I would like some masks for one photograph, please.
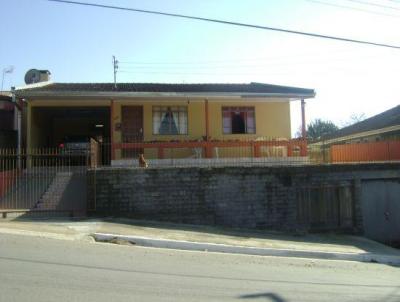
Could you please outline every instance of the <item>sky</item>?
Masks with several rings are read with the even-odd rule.
[[[214,83],[239,83],[258,82],[316,89],[316,98],[307,101],[306,114],[308,123],[317,118],[332,121],[339,126],[345,125],[353,114],[369,117],[396,106],[400,103],[399,88],[400,50],[341,42],[255,29],[138,13],[63,4],[41,0],[0,0],[0,12],[2,23],[0,30],[0,70],[14,66],[14,72],[4,75],[4,90],[14,86],[24,86],[24,74],[31,68],[51,70],[53,82],[113,82],[112,55],[120,62],[117,77],[117,82]],[[390,44],[400,45],[400,0],[164,0],[81,0],[87,2],[199,16],[323,34]],[[293,102],[291,108],[293,134],[299,129],[301,116],[299,102]]]

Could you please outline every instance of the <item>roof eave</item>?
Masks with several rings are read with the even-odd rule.
[[[118,98],[140,97],[144,98],[151,97],[166,97],[185,98],[189,97],[204,98],[211,98],[209,97],[218,98],[287,98],[291,100],[306,99],[315,97],[315,93],[262,93],[252,93],[212,92],[191,92],[185,93],[163,92],[98,92],[76,91],[27,91],[21,90],[16,92],[16,96],[22,98],[55,97],[59,98],[72,97],[83,97]]]
[[[357,132],[350,134],[334,137],[322,139],[317,142],[313,143],[316,144],[330,144],[334,143],[343,142],[356,139],[363,138],[370,136],[377,135],[400,130],[400,125],[392,125],[394,126],[382,127],[384,128],[373,129],[366,131]]]

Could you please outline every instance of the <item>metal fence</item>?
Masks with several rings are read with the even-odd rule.
[[[283,166],[378,162],[400,162],[400,141],[390,141],[355,144],[338,144],[334,145],[308,144],[305,140],[263,139],[239,140],[200,140],[142,141],[133,141],[115,144],[104,141],[100,143],[92,140],[86,149],[77,151],[66,148],[10,149],[0,149],[0,212],[10,212],[15,211],[28,212],[59,212],[75,214],[83,213],[87,209],[86,190],[86,170],[110,166],[119,167],[185,167],[240,166]]]
[[[273,165],[280,165],[303,164],[307,162],[307,144],[304,140],[298,139],[293,140],[260,138],[254,139],[235,139],[225,140],[207,139],[200,137],[201,138],[188,140],[180,139],[175,139],[159,141],[155,140],[149,141],[136,141],[132,138],[121,143],[110,144],[108,148],[111,157],[109,161],[112,166],[140,166],[139,158],[139,154],[142,154],[147,164],[152,167],[175,166],[224,166],[249,164],[254,165],[266,164]]]
[[[60,212],[72,214],[85,210],[86,206],[84,192],[78,192],[74,190],[82,187],[85,191],[86,179],[86,172],[91,163],[92,157],[90,152],[76,154],[57,148],[42,148],[28,150],[24,149],[20,150],[16,149],[0,149],[0,210],[3,214],[11,212]]]
[[[380,162],[391,162],[400,161],[400,140],[374,142],[326,145],[319,143],[309,143],[302,139],[265,138],[228,140],[206,140],[202,138],[195,140],[181,140],[147,141],[131,139],[121,143],[106,143],[98,144],[97,152],[99,160],[97,166],[125,166],[139,167],[144,158],[147,166],[154,167],[181,166],[225,166],[248,165],[277,166],[286,166],[312,164],[316,165],[321,164]],[[140,153],[144,157],[139,161]]]

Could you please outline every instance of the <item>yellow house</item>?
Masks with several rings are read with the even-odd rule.
[[[27,148],[58,147],[67,136],[84,136],[93,138],[100,142],[110,143],[112,159],[136,157],[138,153],[144,152],[146,158],[189,157],[199,148],[206,150],[202,156],[211,157],[215,156],[215,147],[220,146],[218,156],[230,155],[238,156],[238,142],[251,142],[271,140],[283,141],[291,139],[290,102],[300,100],[302,104],[303,130],[304,128],[304,100],[315,96],[315,90],[258,83],[240,84],[164,84],[142,83],[57,83],[45,82],[25,86],[16,90],[16,97],[25,100],[27,117]]]

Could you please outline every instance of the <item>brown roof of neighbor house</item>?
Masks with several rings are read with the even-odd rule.
[[[315,91],[311,89],[275,85],[251,82],[246,84],[221,84],[213,83],[209,84],[205,83],[201,84],[181,84],[147,83],[117,83],[116,89],[113,83],[51,83],[36,87],[22,87],[17,90],[17,95],[22,96],[20,97],[44,94],[52,94],[83,93],[153,93],[174,93],[178,94],[191,93],[195,93],[199,94],[204,93],[213,94],[211,93],[222,94],[226,93],[250,94],[283,95],[297,96],[306,98],[315,96]]]
[[[347,127],[342,128],[331,134],[324,137],[324,140],[338,138],[359,133],[380,129],[392,126],[400,125],[400,105],[383,112],[379,114]]]

